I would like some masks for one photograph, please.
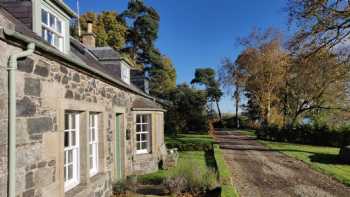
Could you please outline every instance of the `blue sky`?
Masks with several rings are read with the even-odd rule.
[[[248,35],[254,27],[262,28],[275,27],[280,29],[286,33],[288,29],[287,24],[287,16],[284,10],[286,4],[286,0],[145,0],[145,3],[153,7],[159,12],[161,19],[159,37],[156,44],[161,51],[172,59],[177,71],[177,83],[190,82],[193,77],[195,69],[199,67],[212,67],[217,69],[224,57],[229,57],[234,60],[241,49],[236,44],[237,38]],[[88,11],[93,11],[98,12],[106,10],[115,10],[119,13],[127,8],[127,0],[80,0],[80,5],[81,13]],[[220,104],[223,112],[234,112],[234,106],[230,96],[227,94]],[[77,8],[75,4],[76,0],[65,0],[73,9]]]

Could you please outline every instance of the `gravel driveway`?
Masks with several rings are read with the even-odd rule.
[[[252,137],[248,137],[238,132],[216,132],[216,138],[223,150],[225,159],[231,168],[233,181],[241,197],[287,197],[291,196],[316,197],[328,197],[333,196],[346,197],[350,197],[350,188],[345,186],[329,177],[311,169],[305,164],[276,151],[272,151],[260,144]]]

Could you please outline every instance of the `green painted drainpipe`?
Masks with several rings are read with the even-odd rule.
[[[35,44],[30,42],[27,46],[27,50],[10,56],[7,71],[8,69],[9,93],[9,110],[8,114],[9,118],[9,131],[8,129],[9,134],[8,153],[9,157],[8,166],[9,173],[8,178],[8,197],[16,197],[16,188],[15,190],[16,184],[16,79],[17,61],[18,59],[26,57],[34,53],[35,48]]]

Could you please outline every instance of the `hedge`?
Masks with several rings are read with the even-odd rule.
[[[340,128],[336,129],[325,126],[313,126],[303,125],[292,129],[280,128],[273,126],[262,128],[256,131],[256,134],[259,139],[274,141],[295,143],[325,146],[341,147],[350,144],[350,128]]]
[[[237,191],[235,187],[233,185],[231,179],[231,172],[224,159],[223,154],[220,148],[219,149],[219,145],[215,144],[217,145],[214,145],[214,155],[216,163],[217,168],[217,172],[218,174],[221,187],[221,196],[224,197],[237,197],[239,196]]]

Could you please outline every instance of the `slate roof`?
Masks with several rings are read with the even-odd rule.
[[[143,99],[139,99],[134,105],[138,108],[147,108],[157,106],[159,110],[163,107],[157,105],[156,101],[149,98],[154,98],[145,93],[140,89],[131,83],[132,84],[127,84],[116,75],[112,73],[115,72],[108,67],[102,64],[98,61],[105,60],[110,60],[115,55],[117,56],[113,59],[120,59],[119,53],[112,48],[108,47],[89,49],[76,39],[72,38],[70,39],[71,47],[71,53],[67,55],[64,54],[44,40],[43,38],[39,36],[30,29],[20,21],[14,17],[0,5],[0,15],[0,19],[5,20],[7,20],[15,26],[4,27],[12,29],[19,33],[31,38],[45,45],[45,47],[55,51],[60,54],[59,58],[65,57],[72,58],[77,61],[82,63],[103,73],[109,78],[113,78],[115,82],[116,80],[119,88],[125,89],[136,93],[144,97]],[[2,18],[1,15],[5,16],[5,19]],[[143,102],[140,100],[146,100]]]
[[[120,60],[121,58],[120,54],[112,48],[110,47],[99,47],[95,48],[91,48],[89,49],[94,56],[99,60],[101,61],[114,60]]]
[[[159,110],[163,109],[161,105],[153,101],[144,99],[135,99],[132,105],[132,109],[135,110],[143,110],[141,109],[148,110]]]

